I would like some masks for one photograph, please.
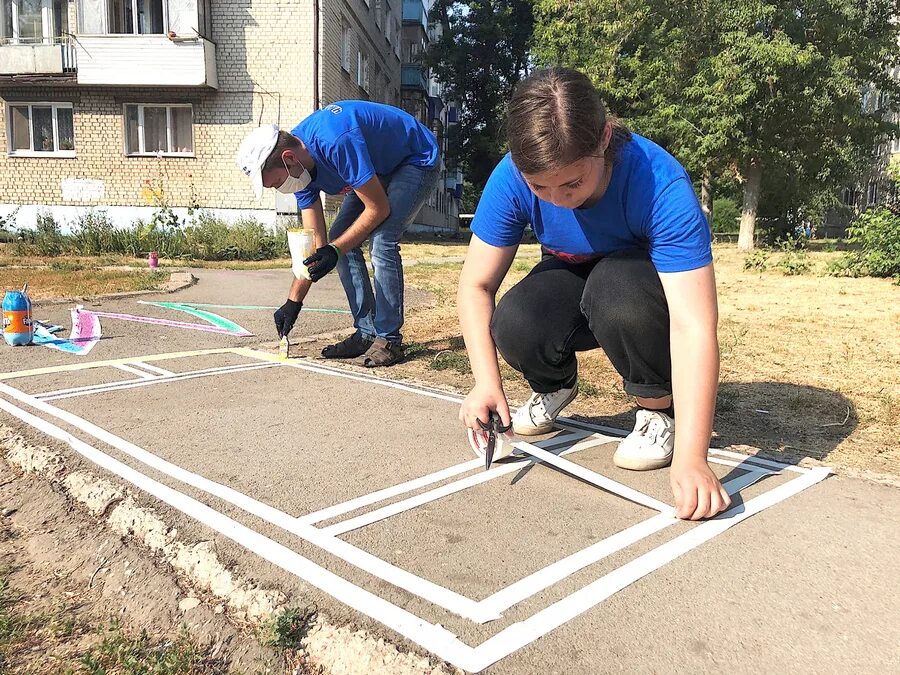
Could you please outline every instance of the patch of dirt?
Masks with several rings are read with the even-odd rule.
[[[313,672],[285,662],[279,653],[262,645],[249,627],[236,627],[225,616],[224,607],[199,596],[195,590],[183,588],[173,576],[146,552],[122,540],[74,506],[46,482],[26,476],[15,477],[7,470],[3,471],[0,492],[0,583],[5,584],[5,614],[12,618],[6,624],[18,627],[0,636],[0,671],[14,673],[59,673],[71,668],[80,673],[85,653],[99,645],[112,621],[127,635],[139,635],[143,629],[153,641],[176,641],[185,629],[204,656],[202,672],[287,673]]]

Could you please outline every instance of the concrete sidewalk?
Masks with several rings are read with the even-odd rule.
[[[39,348],[0,352],[0,373],[51,367],[40,374],[4,379],[1,400],[69,433],[145,477],[203,505],[311,563],[299,577],[265,558],[266,547],[239,543],[185,512],[135,489],[185,540],[210,542],[238,575],[290,594],[297,605],[313,602],[332,623],[363,627],[417,654],[429,652],[384,624],[338,600],[347,584],[447,632],[473,648],[503,632],[509,641],[521,626],[551,626],[555,607],[634,560],[704,525],[676,522],[547,585],[524,592],[520,581],[653,516],[655,512],[543,464],[499,464],[488,477],[473,456],[456,418],[458,404],[450,397],[384,385],[350,369],[338,372],[319,362],[276,363],[246,348],[269,342],[270,311],[213,309],[259,335],[248,339],[109,321],[103,325],[106,337],[85,360]],[[706,672],[892,672],[900,670],[899,492],[892,488],[834,476],[740,523],[674,559],[600,602],[585,593],[586,610],[485,668],[490,673]],[[290,278],[280,272],[200,272],[200,284],[161,300],[229,305],[277,305]],[[668,471],[634,474],[613,467],[614,438],[584,435],[584,448],[566,458],[669,504]],[[194,356],[146,361],[171,373],[142,383],[113,366],[64,370],[53,367],[173,352],[194,351]],[[786,470],[744,488],[736,502],[739,507],[802,476]],[[303,315],[299,325],[306,334],[348,327],[347,314]],[[333,507],[443,470],[448,474],[362,505],[351,502],[346,512]],[[338,308],[343,297],[339,287],[319,284],[312,306]],[[103,308],[177,318],[174,313],[126,300]],[[73,467],[98,468],[66,444],[52,441]],[[723,480],[740,479],[751,466],[713,465]],[[548,447],[572,447],[574,429],[548,438]],[[20,424],[14,423],[39,444],[49,441],[43,432]],[[465,617],[493,606],[498,617]],[[187,481],[178,469],[215,484]],[[442,488],[447,495],[429,500],[424,494]],[[310,572],[315,565],[329,573],[321,578]],[[53,319],[65,325],[65,307]],[[152,455],[135,457],[135,447]]]

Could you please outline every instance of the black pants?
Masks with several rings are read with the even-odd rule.
[[[493,315],[491,331],[500,353],[510,366],[522,373],[535,392],[548,393],[573,385],[577,378],[576,352],[602,347],[623,380],[627,394],[647,398],[660,398],[671,394],[671,366],[668,307],[658,274],[644,251],[625,251],[582,264],[570,264],[547,254],[527,276],[502,297]]]

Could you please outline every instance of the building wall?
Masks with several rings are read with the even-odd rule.
[[[278,0],[212,0],[212,40],[215,44],[219,88],[108,88],[77,86],[0,86],[0,124],[0,206],[7,213],[17,205],[105,207],[144,207],[163,201],[171,207],[197,206],[218,209],[275,210],[274,191],[267,191],[257,203],[246,179],[234,164],[234,153],[241,140],[254,126],[272,122],[289,129],[315,109],[314,76],[314,12],[312,2],[283,3]],[[399,59],[376,23],[376,0],[321,0],[321,105],[343,98],[375,98],[375,93],[392,104],[399,98]],[[190,103],[193,107],[194,157],[129,157],[124,154],[124,107],[125,103]],[[75,139],[75,158],[7,156],[7,102],[72,102]],[[368,55],[371,81],[368,93],[357,85],[357,51],[361,45]],[[348,73],[341,66],[341,25],[349,25],[352,56]],[[393,0],[396,8],[384,17],[399,17],[399,0]],[[70,27],[78,25],[70,6]],[[82,184],[93,186],[91,190],[72,189]],[[93,188],[102,183],[102,196]]]

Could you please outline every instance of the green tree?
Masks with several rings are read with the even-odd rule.
[[[457,156],[449,158],[459,162],[469,180],[480,192],[494,168],[505,152],[505,136],[503,127],[506,105],[515,86],[526,73],[533,22],[531,0],[473,0],[462,2],[451,0],[436,0],[428,19],[442,23],[442,35],[429,49],[426,62],[443,86],[446,99],[456,101],[460,107],[459,124],[452,128],[450,140]]]
[[[723,170],[742,185],[741,249],[753,247],[757,213],[789,220],[806,218],[816,213],[867,164],[880,137],[897,130],[886,114],[896,107],[900,87],[889,73],[900,60],[896,0],[869,0],[863,4],[846,0],[688,0],[682,4],[653,0],[536,0],[534,54],[541,63],[563,63],[590,73],[613,108],[637,130],[662,143],[685,164],[688,170],[703,177],[706,185]],[[861,95],[871,89],[887,95],[862,108]]]

